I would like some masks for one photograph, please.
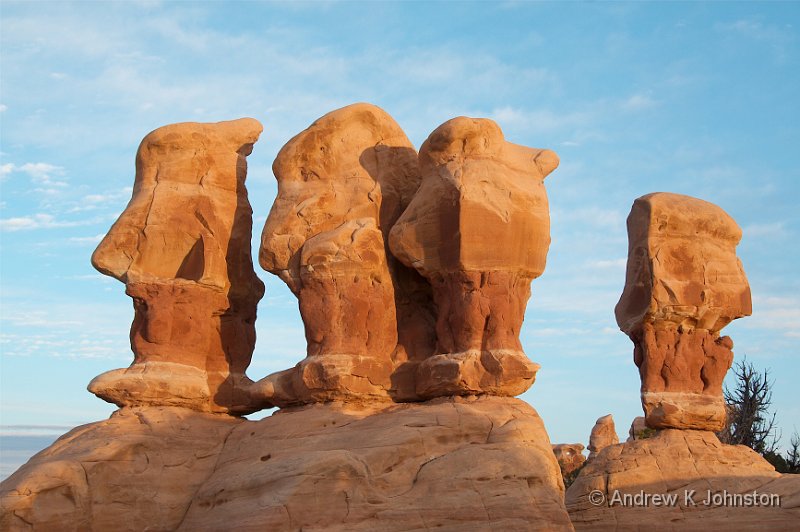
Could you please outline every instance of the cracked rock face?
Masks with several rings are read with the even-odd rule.
[[[434,344],[430,289],[417,274],[397,261],[386,252],[387,234],[419,186],[420,177],[416,151],[396,122],[386,112],[370,104],[356,104],[328,113],[288,142],[281,150],[272,167],[278,183],[278,194],[263,229],[259,260],[264,269],[279,276],[297,296],[307,338],[307,358],[296,367],[264,378],[255,388],[267,404],[285,406],[338,399],[357,400],[387,400],[390,393],[414,399],[413,383],[406,378],[396,383],[392,374],[399,365],[428,356]]]
[[[376,405],[370,409],[337,402],[282,410],[260,421],[251,421],[175,408],[123,408],[109,420],[75,429],[33,459],[0,485],[0,528],[11,531],[36,529],[49,530],[367,530],[573,530],[563,503],[564,488],[547,433],[536,411],[518,399],[492,397],[470,398],[455,397],[418,404]]]
[[[726,415],[721,383],[732,362],[733,343],[729,337],[720,337],[720,330],[732,320],[751,313],[750,289],[741,263],[734,252],[742,234],[734,220],[716,205],[688,196],[666,193],[653,193],[637,199],[628,218],[629,249],[625,288],[615,310],[618,325],[634,341],[634,360],[639,368],[642,383],[641,394],[647,425],[652,428],[685,428],[719,431],[723,426]]]
[[[800,475],[781,475],[762,457],[748,447],[722,444],[712,431],[666,429],[657,431],[652,437],[606,447],[587,463],[566,493],[566,506],[576,530],[636,530],[645,527],[676,531],[687,530],[727,531],[732,530],[795,530],[800,516]],[[735,498],[754,493],[780,498],[780,505],[774,497],[771,504],[734,504]],[[641,494],[675,497],[666,503],[644,502]],[[715,504],[713,497],[705,504],[710,492],[718,496],[730,496],[726,504]]]
[[[526,147],[506,142],[500,129],[492,120],[459,117],[444,123],[431,134],[420,150],[421,187],[390,232],[390,250],[403,264],[414,268],[430,282],[437,307],[437,352],[418,367],[416,389],[421,397],[484,393],[499,395],[518,395],[532,385],[538,365],[531,362],[522,351],[519,336],[532,280],[543,273],[550,240],[549,211],[543,179],[558,166],[558,157],[551,151]]]
[[[125,283],[127,294],[134,299],[135,316],[130,333],[134,362],[130,368],[107,372],[94,379],[88,387],[95,395],[121,406],[155,405],[182,406],[202,411],[245,413],[257,410],[246,391],[251,381],[244,375],[254,350],[256,306],[265,288],[254,272],[251,255],[252,213],[245,186],[247,159],[263,128],[260,123],[252,118],[208,124],[184,123],[165,126],[148,134],[140,145],[136,160],[136,172],[132,200],[91,256],[94,268]]]

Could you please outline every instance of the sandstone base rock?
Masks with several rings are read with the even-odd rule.
[[[323,530],[573,530],[563,503],[563,482],[546,432],[537,412],[521,400],[495,397],[440,398],[426,403],[358,408],[335,402],[282,410],[258,422],[164,407],[124,408],[108,420],[76,429],[39,454],[1,485],[2,509],[0,528],[6,530]]]
[[[722,444],[713,432],[703,431],[667,429],[658,432],[652,437],[607,447],[585,466],[576,480],[567,490],[566,505],[576,530],[629,530],[652,529],[656,524],[659,530],[796,530],[800,517],[800,475],[781,475],[762,457],[747,447]],[[676,496],[676,503],[663,505],[636,503],[620,504],[615,502],[615,493],[617,498],[642,494]],[[755,493],[773,497],[770,504],[735,504],[736,497]],[[729,499],[726,505],[704,504],[709,492]],[[692,500],[685,499],[693,491]]]
[[[0,485],[0,529],[6,531],[29,530],[45,531],[159,530],[174,530],[179,527],[196,491],[214,469],[225,441],[233,429],[245,421],[228,416],[205,414],[175,407],[122,408],[108,420],[77,427],[38,454]]]

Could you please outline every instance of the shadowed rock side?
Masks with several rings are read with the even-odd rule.
[[[308,345],[306,358],[292,369],[270,375],[258,383],[256,389],[266,404],[285,406],[340,399],[368,400],[416,399],[409,369],[402,366],[426,357],[432,352],[434,331],[430,289],[420,276],[396,261],[385,250],[389,230],[419,187],[420,179],[416,151],[396,122],[384,111],[370,104],[354,104],[325,115],[283,146],[273,165],[279,191],[263,230],[259,261],[264,269],[279,276],[297,296]]]
[[[165,126],[148,134],[140,145],[136,160],[136,174],[132,199],[93,254],[91,264],[101,272],[125,283],[127,294],[133,298],[135,315],[131,330],[131,344],[135,360],[129,368],[110,371],[95,378],[88,387],[92,393],[119,406],[157,405],[182,406],[202,411],[248,413],[257,410],[246,391],[251,382],[244,374],[254,350],[256,307],[265,290],[253,269],[251,253],[252,212],[245,187],[246,159],[263,129],[259,121],[246,118],[210,124],[186,123]]]
[[[488,394],[513,396],[523,392],[532,385],[538,365],[531,362],[522,351],[519,334],[530,292],[530,281],[543,273],[550,240],[548,206],[543,179],[558,166],[558,158],[552,151],[529,148],[506,142],[499,127],[491,120],[460,117],[444,123],[431,134],[420,150],[422,181],[419,190],[390,232],[390,250],[403,264],[414,268],[430,282],[437,307],[437,353],[423,362],[416,371],[416,392],[423,398],[451,395]]]
[[[389,530],[572,530],[563,502],[564,488],[546,431],[535,410],[520,400],[505,398],[442,398],[432,402],[354,409],[346,404],[334,403],[283,410],[259,422],[169,408],[124,408],[109,420],[74,429],[0,485],[2,530],[58,529],[63,530]]]
[[[762,457],[747,447],[721,444],[713,432],[690,430],[665,429],[650,438],[607,447],[586,464],[566,493],[566,505],[576,530],[641,530],[645,529],[726,531],[733,530],[796,530],[800,517],[800,475],[781,475]],[[666,504],[642,503],[641,494],[674,497],[674,501]],[[758,504],[745,504],[743,496],[758,494]],[[705,503],[710,491],[715,497]],[[728,496],[725,504],[718,498]],[[640,496],[640,503],[630,497]]]
[[[641,395],[647,425],[652,428],[683,428],[720,431],[724,425],[725,407],[722,392],[722,381],[732,362],[733,343],[729,337],[720,337],[719,331],[732,320],[751,313],[750,289],[744,271],[734,251],[743,234],[735,221],[716,205],[692,197],[667,193],[653,193],[637,199],[628,218],[629,249],[625,288],[616,309],[617,323],[635,344],[634,360],[639,369],[642,382]]]

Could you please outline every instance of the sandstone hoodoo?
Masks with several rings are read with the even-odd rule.
[[[611,445],[617,445],[619,441],[612,415],[609,414],[598,419],[591,432],[588,448],[590,452],[589,459],[593,458],[603,449]]]
[[[407,361],[428,356],[433,349],[433,322],[430,290],[423,279],[388,255],[386,243],[389,231],[421,184],[416,151],[396,122],[383,110],[370,104],[354,104],[325,115],[283,146],[272,167],[280,189],[263,229],[259,260],[262,267],[281,278],[298,298],[308,344],[307,357],[293,368],[265,377],[253,390],[268,404],[284,406],[334,400],[388,400],[392,395],[415,400],[412,381],[393,378],[393,372]]]
[[[713,431],[719,431],[726,416],[721,382],[732,361],[731,340],[719,337],[719,330],[733,319],[750,314],[750,291],[742,266],[734,252],[742,234],[735,222],[719,207],[701,200],[676,194],[656,193],[637,199],[628,220],[629,246],[628,266],[624,291],[616,310],[617,322],[635,343],[634,359],[642,379],[641,396],[646,417],[634,419],[627,443],[599,445],[566,493],[566,505],[576,530],[628,530],[662,524],[676,530],[692,529],[715,530],[795,530],[800,519],[800,475],[780,475],[764,458],[748,447],[722,444]],[[607,431],[600,427],[597,436]]]
[[[432,132],[420,150],[421,185],[417,193],[390,232],[390,250],[403,264],[414,268],[430,282],[437,307],[437,353],[420,364],[417,370],[416,393],[425,398],[443,395],[484,393],[513,396],[526,391],[533,383],[538,366],[530,361],[522,350],[519,335],[530,291],[530,282],[544,271],[550,240],[550,219],[544,180],[558,165],[558,157],[552,151],[530,148],[507,142],[497,124],[490,120],[459,117],[446,122]]]
[[[136,159],[136,172],[132,200],[92,255],[92,264],[101,272],[125,283],[127,294],[133,298],[135,314],[130,337],[135,360],[129,368],[110,371],[95,378],[89,386],[91,392],[120,406],[162,405],[183,406],[202,411],[248,413],[257,410],[247,391],[251,382],[245,375],[255,344],[256,305],[264,294],[264,285],[255,274],[251,256],[252,212],[245,186],[247,159],[263,128],[260,123],[252,118],[208,124],[187,123],[165,126],[148,134],[140,145]]]
[[[165,126],[146,136],[139,151],[133,199],[92,257],[95,267],[125,283],[136,310],[131,336],[135,358],[132,367],[100,375],[90,385],[90,391],[122,407],[107,420],[76,428],[36,456],[0,485],[0,527],[4,530],[483,530],[573,530],[564,503],[564,484],[542,420],[533,408],[512,396],[530,387],[537,367],[523,355],[518,337],[532,278],[542,273],[549,240],[549,218],[542,180],[558,163],[554,153],[508,144],[493,121],[457,119],[436,130],[423,148],[423,165],[402,130],[383,109],[359,103],[326,114],[283,146],[273,166],[280,190],[263,229],[259,263],[281,278],[297,297],[307,339],[307,356],[294,367],[253,382],[245,375],[253,351],[256,304],[265,292],[253,269],[250,251],[251,213],[244,184],[246,159],[262,128],[255,120]],[[439,187],[435,173],[446,170],[465,178],[457,210],[425,199]],[[449,240],[460,222],[459,254],[443,262],[426,254]],[[414,247],[415,220],[435,218],[444,225],[432,233],[425,224],[418,226],[423,248]],[[238,415],[274,405],[281,409],[258,422]],[[444,160],[452,155],[461,162],[449,168]]]
[[[722,392],[722,381],[733,360],[731,338],[720,335],[720,330],[733,320],[751,313],[750,289],[742,265],[735,251],[743,233],[735,221],[718,206],[692,197],[667,193],[653,193],[637,199],[628,218],[629,249],[625,288],[615,311],[618,324],[634,343],[634,359],[641,376],[641,397],[647,425],[652,428],[684,428],[720,431],[725,422],[725,405]]]

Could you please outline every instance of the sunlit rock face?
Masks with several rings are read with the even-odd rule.
[[[543,179],[558,166],[558,158],[552,151],[530,148],[506,142],[498,125],[491,120],[459,117],[446,122],[433,131],[420,149],[421,187],[390,233],[390,251],[404,264],[415,269],[431,283],[437,308],[437,352],[417,368],[416,392],[422,397],[477,394],[515,395],[532,386],[538,366],[530,361],[522,351],[519,334],[530,293],[530,282],[543,273],[550,240],[549,210]]]
[[[367,104],[356,104],[328,113],[288,142],[281,150],[272,167],[280,188],[263,230],[259,261],[263,268],[283,279],[298,298],[308,344],[307,357],[294,368],[268,376],[257,384],[257,390],[266,403],[283,406],[339,399],[351,401],[415,398],[412,375],[404,365],[428,356],[433,348],[433,324],[430,288],[417,274],[388,255],[386,241],[390,229],[419,187],[420,176],[416,150],[394,120],[380,108]]]
[[[718,431],[722,429],[725,418],[725,406],[722,393],[722,381],[732,362],[733,343],[729,337],[720,337],[720,330],[732,320],[752,313],[750,290],[741,262],[736,255],[736,247],[742,236],[741,230],[732,218],[716,205],[692,197],[667,193],[653,193],[637,199],[628,218],[629,249],[625,288],[616,309],[617,323],[635,344],[634,356],[642,381],[641,394],[647,425],[652,428],[686,428]]]
[[[421,403],[355,405],[337,402],[287,409],[257,421],[167,407],[133,407],[120,409],[110,419],[77,427],[0,484],[0,527],[3,531],[56,530],[106,530],[125,531],[160,530],[356,530],[361,531],[456,530],[573,530],[564,506],[564,485],[542,421],[534,409],[519,399],[494,397],[452,397]]]
[[[558,462],[561,471],[562,477],[567,477],[572,474],[581,467],[586,462],[586,457],[581,453],[585,448],[583,444],[579,443],[571,444],[553,444],[552,448]]]
[[[132,200],[91,256],[94,268],[125,283],[127,294],[133,298],[135,314],[130,337],[135,360],[129,368],[106,372],[93,380],[88,389],[100,397],[121,406],[158,405],[187,407],[201,411],[245,413],[257,410],[246,389],[252,383],[245,375],[254,348],[256,308],[265,288],[254,272],[251,255],[252,213],[245,186],[247,159],[262,130],[262,125],[251,117],[238,120],[208,124],[192,123],[172,124],[153,131],[144,138],[136,156],[136,172]]]
[[[593,458],[603,449],[608,446],[618,444],[619,440],[612,415],[608,414],[599,418],[592,429],[590,435],[589,444],[588,448],[590,452],[589,459]]]

